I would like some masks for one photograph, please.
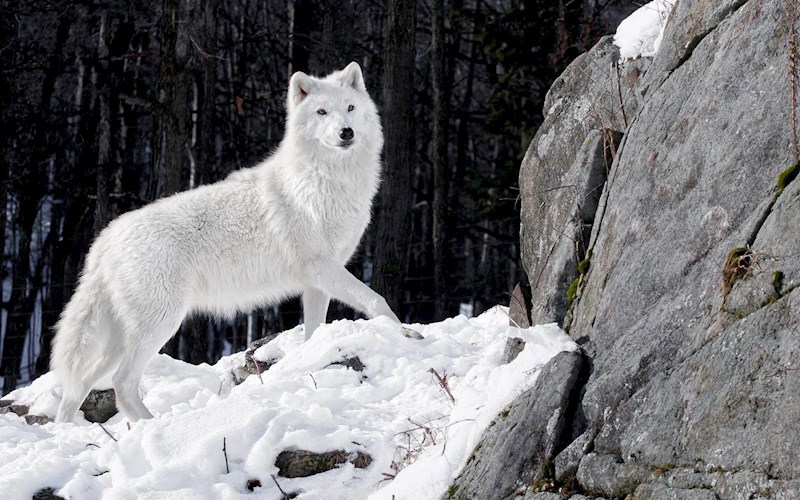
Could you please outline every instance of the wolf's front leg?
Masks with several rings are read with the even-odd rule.
[[[385,299],[347,271],[344,266],[333,260],[317,260],[308,267],[308,278],[312,286],[362,312],[371,318],[379,316],[386,316],[400,326],[404,335],[410,338],[422,339],[420,334],[404,327],[398,318],[388,305]]]
[[[305,340],[309,340],[316,329],[321,325],[326,323],[326,317],[330,299],[330,296],[321,290],[313,287],[305,287],[302,298],[304,322]]]

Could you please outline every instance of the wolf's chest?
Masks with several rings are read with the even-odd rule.
[[[339,178],[313,174],[302,177],[295,176],[281,179],[280,197],[283,201],[276,208],[276,212],[282,212],[282,218],[286,223],[284,229],[301,248],[311,254],[327,253],[331,252],[339,256],[352,251],[358,243],[369,221],[374,190],[369,182],[369,188],[348,180],[346,174]]]
[[[337,254],[351,251],[358,243],[370,220],[370,202],[351,198],[341,198],[329,200],[322,200],[318,199],[308,205],[306,222],[312,238],[319,245],[323,245]]]
[[[370,212],[368,207],[365,209],[358,209],[358,207],[346,207],[340,206],[334,210],[326,213],[317,218],[315,226],[322,237],[333,242],[338,242],[342,240],[349,240],[354,237],[359,238],[369,221]]]

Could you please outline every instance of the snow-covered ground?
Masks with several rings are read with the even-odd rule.
[[[440,497],[466,461],[485,428],[514,397],[533,385],[542,366],[558,352],[578,348],[555,324],[523,329],[509,327],[506,309],[497,307],[475,318],[458,317],[430,325],[410,325],[425,336],[424,340],[406,339],[387,319],[340,321],[323,327],[306,343],[300,327],[283,333],[256,352],[256,359],[281,358],[267,371],[234,385],[229,371],[244,362],[242,352],[222,359],[215,366],[194,366],[160,355],[151,362],[141,384],[145,403],[156,418],[130,424],[118,414],[102,427],[79,418],[78,424],[29,425],[15,414],[0,415],[0,499],[27,499],[40,488],[51,487],[69,499],[153,499],[280,499],[284,497],[270,476],[275,475],[282,489],[308,499],[424,499]],[[276,456],[286,448],[321,452],[336,450],[368,453],[374,461],[362,470],[349,463],[315,476],[289,479],[278,476]],[[59,400],[60,384],[52,372],[5,397],[31,406],[30,413],[53,415]],[[526,340],[525,350],[511,363],[500,365],[504,344],[510,336]],[[366,367],[361,372],[333,363],[356,355]],[[431,370],[445,376],[455,401],[451,401]],[[249,479],[258,479],[262,485],[251,492],[245,487]],[[226,472],[223,439],[230,473]]]
[[[655,55],[661,43],[666,24],[676,0],[654,0],[642,6],[627,18],[621,22],[614,37],[614,44],[620,48],[620,58],[622,62],[641,57],[651,57]]]

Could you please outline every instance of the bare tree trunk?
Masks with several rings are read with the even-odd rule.
[[[168,196],[181,190],[181,179],[184,169],[188,164],[188,152],[190,137],[188,122],[190,105],[189,96],[191,81],[187,66],[189,55],[189,35],[187,31],[189,20],[189,3],[184,0],[164,0],[161,26],[161,39],[163,59],[161,67],[165,114],[162,120],[163,133],[164,179],[161,191],[161,196]],[[179,357],[180,336],[178,334],[161,350],[173,357]]]
[[[110,24],[107,14],[103,13],[100,19],[100,33],[98,49],[98,62],[95,71],[100,74],[96,79],[100,88],[97,91],[97,102],[99,117],[97,132],[97,155],[96,190],[97,198],[95,208],[94,235],[98,235],[108,224],[110,215],[108,179],[109,175],[110,144],[111,136],[111,113],[109,99],[110,92],[107,71],[107,60],[109,53]]]
[[[60,237],[56,237],[50,251],[49,268],[49,274],[47,282],[49,288],[46,300],[43,299],[42,326],[38,356],[35,364],[34,379],[49,371],[49,362],[52,341],[55,332],[54,327],[58,319],[60,309],[64,306],[64,289],[62,281],[65,257]],[[50,230],[60,232],[60,224],[64,217],[64,209],[63,204],[55,204],[51,210]]]
[[[470,39],[469,63],[463,98],[455,113],[458,117],[458,124],[456,133],[455,162],[455,168],[454,179],[465,180],[472,170],[472,161],[473,155],[469,130],[470,118],[472,112],[477,60],[480,45],[477,40],[477,34],[481,16],[480,3],[476,1],[473,8],[473,13],[470,24]],[[476,286],[475,271],[475,257],[473,236],[467,232],[460,237],[460,241],[463,245],[460,268],[463,272],[458,285],[458,289],[470,291],[470,303],[474,303]],[[475,200],[470,195],[465,196],[454,183],[453,189],[456,206],[467,213],[474,213]]]
[[[388,13],[385,36],[384,103],[384,131],[386,139],[384,179],[378,201],[378,207],[375,220],[376,234],[374,257],[373,286],[378,293],[382,294],[390,307],[403,319],[403,294],[407,271],[411,222],[412,176],[414,169],[415,140],[414,133],[414,85],[413,81],[415,50],[415,3],[402,0],[388,0],[387,5]]]
[[[288,37],[287,50],[288,60],[287,69],[287,73],[290,77],[295,70],[293,63],[294,38],[295,16],[295,0],[287,0],[286,4],[287,10],[287,17],[288,33],[291,35]]]
[[[0,144],[4,153],[12,150],[11,145],[16,134],[16,128],[13,121],[14,117],[12,89],[8,71],[2,71],[0,75],[0,114],[5,125],[0,132]],[[9,175],[11,168],[11,155],[3,154],[0,165],[0,279],[4,279],[3,272],[5,261],[5,244],[7,221],[7,199]],[[0,16],[0,44],[8,49],[0,51],[0,67],[9,68],[16,66],[17,52],[11,48],[17,32],[17,21],[11,16]],[[0,303],[2,303],[2,296],[0,296]]]
[[[187,150],[189,143],[189,130],[187,123],[189,104],[190,78],[187,68],[189,53],[189,35],[186,30],[189,20],[188,2],[181,0],[164,0],[161,26],[164,61],[162,61],[162,80],[165,99],[164,106],[166,110],[164,133],[164,182],[161,194],[166,197],[181,190],[181,178],[184,168],[188,165]]]
[[[323,4],[321,19],[321,34],[320,51],[316,59],[321,62],[323,71],[330,71],[342,68],[353,59],[353,54],[357,53],[356,44],[354,39],[357,35],[352,26],[352,19],[356,18],[353,4],[349,2],[327,2]]]
[[[335,51],[335,46],[338,45],[341,49],[341,40],[336,35],[340,34],[335,32],[335,15],[340,9],[341,5],[335,5],[331,2],[324,5],[322,11],[322,18],[321,61],[328,66],[334,64],[333,58]]]
[[[294,71],[309,71],[309,48],[311,37],[312,22],[317,14],[315,7],[310,0],[288,0],[287,7],[289,7],[290,17],[290,21],[289,30],[291,34],[288,54],[290,58],[289,71],[290,76]]]
[[[431,79],[433,95],[433,128],[432,151],[433,177],[432,230],[434,278],[434,320],[439,321],[448,316],[449,309],[448,296],[447,264],[449,260],[446,247],[448,243],[447,207],[449,202],[448,136],[450,84],[447,77],[445,54],[444,0],[432,0],[431,61]]]
[[[30,313],[29,300],[30,292],[29,283],[31,238],[36,212],[37,200],[28,199],[18,201],[19,207],[16,213],[18,224],[17,252],[12,261],[12,267],[11,293],[8,300],[9,312],[7,319],[5,336],[3,340],[2,359],[0,363],[0,370],[4,378],[3,394],[13,391],[16,387],[20,372],[24,344],[30,328]]]
[[[8,207],[8,186],[11,163],[13,156],[9,154],[4,154],[0,162],[0,282],[5,281],[6,257],[5,251]],[[6,72],[0,72],[0,111],[0,115],[5,125],[0,132],[0,148],[5,152],[12,151],[11,147],[16,127],[12,126],[14,112],[12,107],[11,86]],[[16,28],[10,16],[1,16],[0,21],[0,43],[4,47],[9,47],[13,42],[16,32]],[[11,67],[15,66],[16,50],[2,50],[0,54],[0,67]],[[0,293],[0,315],[7,305],[3,300],[4,293]]]
[[[197,55],[200,65],[200,76],[197,82],[198,96],[198,116],[195,147],[197,166],[195,178],[195,186],[209,182],[215,163],[214,130],[217,74],[217,60],[216,14],[217,0],[205,0],[200,19],[199,30],[202,34],[200,39],[201,47],[204,53]]]

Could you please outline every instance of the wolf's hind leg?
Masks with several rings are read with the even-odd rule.
[[[314,332],[321,324],[325,324],[327,312],[330,300],[330,296],[324,292],[316,288],[310,287],[305,287],[302,298],[304,322],[305,340],[309,340]]]
[[[64,385],[64,390],[61,401],[58,407],[56,418],[56,422],[73,422],[78,410],[89,393],[92,387],[85,385],[80,382],[72,382]]]
[[[64,386],[62,398],[57,411],[56,422],[70,422],[74,420],[78,410],[85,400],[94,385],[104,376],[112,370],[117,361],[116,359],[108,357],[101,357],[85,372],[78,374],[72,374],[69,379],[63,381]]]
[[[144,352],[140,349],[133,348],[132,352],[127,353],[127,357],[123,359],[112,378],[118,409],[132,421],[151,418],[153,416],[144,404],[139,394],[139,386],[143,372],[148,363],[153,356],[152,352]]]

